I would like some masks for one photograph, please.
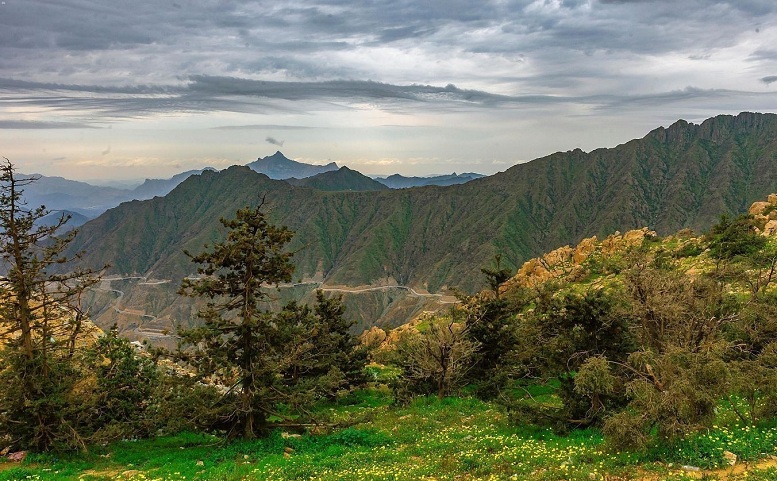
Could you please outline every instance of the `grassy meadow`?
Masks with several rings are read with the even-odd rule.
[[[598,430],[588,429],[560,436],[547,429],[511,425],[502,406],[462,397],[420,397],[406,407],[392,406],[390,395],[379,390],[365,390],[338,404],[320,409],[319,417],[330,423],[353,423],[348,427],[315,434],[300,435],[276,431],[269,438],[251,441],[224,442],[214,436],[187,433],[148,440],[129,440],[90,449],[89,454],[61,454],[31,455],[22,463],[0,463],[0,480],[101,481],[105,480],[160,481],[197,480],[507,480],[777,480],[777,425],[745,426],[735,420],[725,408],[721,409],[719,426],[671,445],[640,452],[616,452],[609,449]],[[722,455],[727,450],[739,456],[736,466],[730,467]]]

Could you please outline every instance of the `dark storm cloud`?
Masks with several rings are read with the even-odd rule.
[[[57,47],[76,50],[96,50],[122,48],[162,41],[187,29],[210,29],[219,25],[241,26],[233,20],[241,18],[235,15],[235,6],[229,2],[191,2],[191,6],[183,9],[174,7],[169,2],[146,1],[140,0],[129,3],[118,0],[99,1],[73,0],[54,2],[32,0],[21,2],[8,2],[3,7],[1,20],[0,39],[6,47],[33,48],[37,47],[50,48]],[[248,19],[244,19],[243,25],[249,25]]]
[[[284,143],[284,141],[275,139],[274,137],[269,136],[265,139],[267,143],[281,147],[283,147]]]
[[[530,102],[554,101],[556,99],[541,96],[517,97],[493,94],[483,91],[460,89],[453,85],[442,87],[426,85],[398,85],[369,81],[338,80],[319,82],[291,82],[261,81],[231,77],[193,76],[186,90],[188,95],[210,97],[253,97],[294,101],[319,99],[328,101],[337,100],[355,101],[368,100],[403,100],[423,102],[465,102],[479,104],[488,104],[525,101]]]
[[[400,26],[396,27],[384,28],[379,34],[378,44],[393,42],[401,40],[422,38],[434,33],[434,29],[430,28],[425,28],[417,26]]]
[[[600,110],[619,110],[631,106],[635,107],[671,105],[686,102],[700,102],[718,99],[726,99],[736,97],[770,97],[774,95],[770,93],[763,93],[739,91],[720,89],[703,89],[692,87],[688,87],[684,89],[666,92],[661,92],[652,94],[616,96],[602,96],[598,98],[597,107]]]
[[[461,89],[453,85],[442,86],[422,85],[396,85],[376,82],[347,80],[316,82],[291,82],[261,81],[229,77],[194,76],[181,85],[110,87],[37,83],[0,79],[0,104],[53,109],[78,116],[85,112],[99,113],[105,120],[142,117],[157,113],[164,114],[183,112],[233,112],[260,113],[278,110],[305,112],[310,102],[347,106],[367,102],[394,111],[457,111],[463,109],[486,109],[498,107],[504,110],[555,105],[580,105],[599,111],[624,111],[632,107],[669,105],[695,101],[704,102],[742,97],[770,97],[774,94],[720,89],[691,88],[647,94],[606,94],[582,96],[561,96],[539,95],[507,96],[477,90]],[[6,122],[0,124],[0,128],[80,128],[86,124],[72,122]],[[220,130],[297,130],[311,127],[268,124],[213,127]],[[777,80],[777,76],[760,79],[766,83]],[[23,93],[10,87],[24,85]],[[268,143],[281,142],[267,136]]]
[[[112,86],[90,85],[68,84],[44,82],[37,82],[5,78],[0,78],[0,91],[17,92],[52,91],[75,92],[102,94],[145,94],[152,95],[169,93],[175,90],[175,87],[138,85],[130,86]]]
[[[760,81],[768,85],[772,83],[777,81],[777,76],[767,76],[762,78],[761,77]]]
[[[777,49],[758,49],[751,54],[748,58],[748,60],[755,61],[777,61]]]

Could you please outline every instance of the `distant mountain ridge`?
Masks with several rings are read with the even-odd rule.
[[[215,170],[212,168],[206,168],[180,173],[169,179],[146,179],[144,183],[133,189],[122,189],[111,187],[96,186],[83,182],[75,181],[59,177],[53,177],[36,174],[19,174],[23,177],[35,177],[39,179],[24,188],[24,197],[29,206],[43,205],[47,208],[54,211],[67,211],[89,219],[98,216],[108,209],[130,200],[144,200],[159,196],[164,196],[189,176],[207,170]]]
[[[31,206],[45,205],[48,209],[70,211],[90,219],[98,216],[110,208],[131,200],[143,200],[166,195],[189,176],[208,170],[215,171],[211,166],[206,168],[186,171],[167,179],[147,179],[140,185],[132,189],[92,185],[88,183],[57,177],[32,174],[40,179],[25,189],[25,198]],[[253,170],[264,174],[271,178],[287,180],[292,184],[327,191],[355,191],[384,190],[387,185],[392,188],[403,188],[422,185],[449,185],[466,182],[474,178],[484,177],[480,174],[455,174],[431,177],[406,177],[396,174],[384,179],[372,179],[354,170],[346,168],[343,172],[334,161],[326,165],[307,164],[289,159],[279,151],[274,154],[260,159],[247,165]]]
[[[387,190],[390,188],[383,184],[347,167],[344,166],[337,170],[325,172],[301,179],[292,178],[284,180],[289,183],[296,186],[309,187],[323,191],[368,191]]]
[[[262,173],[275,180],[289,180],[295,185],[305,185],[323,190],[383,190],[365,180],[366,176],[352,169],[348,169],[349,174],[341,173],[342,178],[336,182],[341,184],[338,188],[332,184],[334,177],[324,176],[313,182],[300,182],[299,180],[327,173],[336,172],[340,169],[334,161],[324,165],[316,165],[299,162],[288,158],[279,151],[271,155],[245,165],[257,172]],[[394,174],[387,177],[372,177],[376,182],[393,189],[397,189],[430,185],[438,185],[442,186],[460,184],[485,176],[481,174],[473,173],[454,174],[424,177],[408,177],[398,174]],[[345,181],[345,175],[350,175],[350,181]],[[350,187],[346,186],[348,182],[355,183]],[[355,174],[360,176],[358,181]]]
[[[285,157],[279,150],[273,155],[258,159],[246,165],[256,172],[264,174],[273,179],[306,178],[318,174],[338,170],[338,165],[334,162],[324,165],[315,165],[298,162]]]
[[[96,186],[83,182],[75,181],[59,177],[52,177],[35,174],[20,174],[21,177],[38,177],[37,181],[25,187],[24,192],[24,197],[29,206],[45,205],[49,210],[66,210],[76,212],[89,218],[95,217],[109,208],[117,205],[127,199],[130,190]]]
[[[132,199],[141,200],[152,198],[156,196],[164,196],[191,175],[199,174],[206,170],[215,171],[211,166],[206,168],[186,171],[175,175],[168,179],[146,179],[143,183],[132,190]]]
[[[394,174],[387,177],[374,177],[376,181],[393,189],[399,189],[423,186],[432,185],[444,186],[462,184],[478,178],[486,177],[485,175],[476,173],[470,173],[456,174],[455,172],[451,174],[425,177],[408,177],[398,174]]]
[[[50,226],[57,225],[63,217],[67,218],[67,223],[58,230],[58,234],[68,232],[73,229],[77,228],[87,222],[90,219],[80,213],[64,210],[52,210],[46,215],[40,218],[36,223],[36,225],[41,225]]]

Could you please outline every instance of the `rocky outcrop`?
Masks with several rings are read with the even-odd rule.
[[[646,238],[656,236],[655,232],[645,228],[635,230],[631,230],[623,234],[617,231],[613,234],[600,241],[595,236],[584,239],[573,248],[569,245],[558,248],[540,257],[532,259],[523,264],[514,277],[508,280],[501,289],[508,290],[515,287],[533,287],[552,279],[562,279],[566,281],[576,281],[584,274],[586,261],[593,256],[609,257],[630,247],[640,244]]]
[[[777,235],[777,194],[771,194],[767,197],[767,201],[760,201],[753,203],[748,211],[749,214],[753,216],[761,231],[764,235],[771,236]]]

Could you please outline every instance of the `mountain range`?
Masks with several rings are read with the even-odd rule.
[[[271,179],[286,180],[295,185],[305,185],[321,190],[385,190],[379,184],[392,189],[399,189],[431,185],[445,186],[465,183],[485,176],[481,174],[475,173],[452,174],[423,177],[413,176],[409,177],[396,174],[384,177],[378,176],[373,177],[374,182],[368,182],[368,177],[356,171],[348,169],[338,174],[331,174],[341,170],[334,161],[325,165],[313,165],[300,162],[288,158],[278,150],[276,153],[246,165],[254,171],[265,174]],[[303,181],[303,179],[314,178],[315,180]]]
[[[325,165],[313,165],[295,161],[287,158],[279,151],[272,155],[260,158],[246,166],[257,172],[262,173],[273,179],[303,178],[327,172],[339,170],[335,161]]]
[[[169,179],[147,179],[140,185],[132,189],[123,189],[112,187],[96,186],[88,183],[70,180],[60,177],[43,176],[38,174],[26,175],[22,173],[22,177],[34,177],[38,180],[26,186],[24,190],[24,197],[27,203],[34,206],[43,205],[52,210],[59,211],[68,211],[71,215],[75,213],[79,215],[71,217],[71,227],[77,226],[77,222],[98,216],[110,208],[130,200],[143,200],[165,195],[191,175],[200,173],[204,170],[214,170],[211,168],[192,170],[178,174]]]
[[[43,205],[57,211],[67,211],[73,214],[69,227],[81,226],[81,217],[88,219],[94,218],[110,208],[131,200],[143,200],[165,195],[188,177],[214,168],[209,168],[187,171],[175,175],[168,179],[147,179],[140,185],[131,189],[92,185],[88,183],[70,180],[60,177],[50,177],[33,174],[38,180],[25,189],[25,198],[29,205]],[[273,179],[283,179],[294,185],[310,187],[319,190],[339,191],[382,190],[389,188],[404,188],[423,185],[451,185],[457,183],[463,183],[483,176],[479,174],[456,174],[428,177],[404,177],[398,174],[375,180],[346,167],[340,168],[333,162],[322,166],[303,163],[289,159],[279,151],[274,154],[247,164],[250,169],[264,174]]]
[[[398,174],[394,174],[387,177],[375,177],[375,180],[393,189],[398,189],[432,185],[444,186],[462,184],[478,178],[484,177],[484,174],[472,173],[466,173],[458,174],[454,173],[446,175],[441,175],[426,177],[408,177]]]
[[[592,235],[608,235],[615,231],[646,227],[663,234],[686,228],[703,231],[715,222],[720,213],[742,214],[751,203],[777,190],[777,114],[742,113],[736,116],[717,116],[697,125],[682,120],[614,148],[560,152],[516,166],[498,174],[447,187],[431,186],[399,190],[361,191],[325,191],[290,185],[237,165],[218,173],[209,171],[189,177],[165,197],[122,204],[83,226],[72,246],[73,251],[84,251],[83,262],[92,268],[111,263],[109,274],[144,276],[171,280],[173,285],[196,270],[182,251],[200,252],[205,245],[225,236],[217,219],[231,216],[236,209],[257,202],[260,193],[268,200],[271,219],[297,232],[290,248],[296,251],[297,278],[330,286],[402,285],[433,293],[452,288],[471,290],[485,286],[479,270],[500,253],[505,266],[514,268],[530,257]]]

